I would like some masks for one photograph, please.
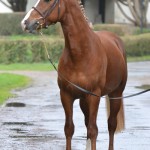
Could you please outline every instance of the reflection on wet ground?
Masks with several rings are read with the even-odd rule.
[[[13,72],[15,73],[22,74],[30,76],[33,80],[33,85],[28,88],[21,91],[15,91],[15,95],[19,95],[15,98],[9,99],[5,105],[0,108],[0,150],[65,150],[65,138],[63,130],[64,128],[64,112],[60,102],[59,91],[56,80],[56,72]],[[124,100],[125,105],[126,121],[126,129],[122,133],[115,135],[115,150],[145,150],[149,149],[150,145],[150,110],[149,112],[150,104],[150,93],[144,93],[146,94]],[[150,85],[150,62],[141,62],[137,63],[128,63],[129,71],[129,79],[125,91],[125,95],[132,94],[141,91],[141,88],[135,88],[144,85]],[[72,142],[72,150],[84,150],[86,143],[86,129],[84,125],[84,119],[78,104],[78,99],[74,105],[74,121],[76,129]],[[108,149],[108,141],[107,120],[105,106],[105,100],[102,98],[99,110],[98,119],[99,134],[97,142],[97,150],[101,149],[104,150]]]
[[[23,107],[27,106],[23,103],[15,102],[9,102],[11,103],[7,103],[6,106],[7,107]]]

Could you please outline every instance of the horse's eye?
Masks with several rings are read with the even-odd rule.
[[[43,0],[46,2],[50,2],[52,0]]]

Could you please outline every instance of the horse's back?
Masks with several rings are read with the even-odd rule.
[[[95,32],[98,36],[100,39],[102,44],[106,50],[106,53],[108,49],[109,51],[107,52],[110,52],[111,47],[113,49],[114,47],[115,49],[116,50],[120,50],[120,51],[123,55],[123,56],[125,59],[126,62],[126,54],[123,42],[122,41],[120,38],[120,37],[113,33],[108,31],[99,31]],[[119,48],[115,48],[116,46]]]

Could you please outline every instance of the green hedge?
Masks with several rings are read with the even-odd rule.
[[[143,34],[135,36],[136,35],[122,37],[123,41],[124,41],[127,53],[127,56],[132,56],[130,57],[137,56],[145,56],[150,55],[150,35],[148,32],[147,34]]]
[[[22,31],[21,27],[21,23],[20,25],[22,19],[24,18],[25,14],[26,13],[1,13],[0,16],[0,35],[15,35],[26,34]],[[95,24],[94,26],[94,30],[98,31],[103,30],[105,30],[113,32],[119,35],[119,36],[123,36],[127,34],[139,34],[141,32],[139,28],[129,25],[117,24]],[[48,30],[44,30],[44,33],[50,35],[62,35],[62,31],[59,23],[55,24],[57,25],[51,26],[50,26]],[[146,29],[143,29],[143,32],[150,32],[150,30]]]
[[[24,18],[25,14],[25,13],[1,13],[0,16],[0,35],[15,35],[26,34],[22,31],[21,24],[21,20]],[[61,30],[60,25],[58,22],[55,26],[50,26],[48,30],[43,30],[45,34],[53,35],[57,35],[61,34]]]
[[[8,36],[6,41],[6,38],[0,39],[0,63],[20,63],[18,62],[26,63],[39,62],[43,62],[47,61],[47,57],[44,48],[43,41],[39,38],[36,36],[24,36],[26,37],[20,36],[22,37],[8,38]],[[127,56],[135,57],[136,56],[145,56],[149,55],[150,57],[150,34],[140,34],[142,35],[134,36],[126,36],[122,37],[123,41],[124,41],[127,53]],[[59,37],[48,37],[48,36],[44,39],[45,41],[47,46],[50,54],[54,61],[54,62],[58,62],[59,59],[63,48],[64,46],[64,39]]]
[[[23,18],[25,14],[23,13],[1,13],[0,16],[0,35],[8,35],[17,34],[21,34],[23,33],[21,27],[21,23],[20,25],[22,18]]]
[[[47,56],[44,49],[43,41],[40,39],[34,39],[30,40],[24,39],[17,40],[19,39],[14,40],[8,39],[9,40],[1,39],[0,42],[0,63],[20,63],[18,62],[27,63],[37,62],[48,61]],[[63,39],[53,38],[47,38],[47,40],[45,40],[45,42],[48,48],[48,50],[54,62],[57,62],[60,56],[61,52],[63,48],[63,43],[64,45]]]
[[[115,33],[120,36],[123,36],[127,34],[131,34],[135,32],[134,31],[136,28],[132,26],[119,24],[95,24],[94,27],[95,32],[96,31],[100,31],[104,30],[109,31]]]

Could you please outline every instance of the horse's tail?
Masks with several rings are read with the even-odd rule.
[[[120,109],[117,116],[117,127],[115,133],[118,133],[122,131],[125,127],[125,119],[124,112],[123,99],[121,99],[121,104]],[[108,118],[110,114],[110,103],[109,98],[110,97],[106,96],[106,100],[107,114]]]

